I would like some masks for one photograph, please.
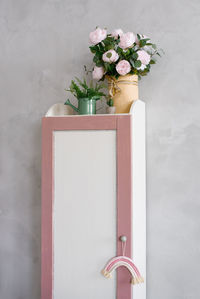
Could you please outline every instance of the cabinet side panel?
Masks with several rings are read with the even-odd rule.
[[[52,169],[52,132],[51,128],[45,118],[43,119],[42,126],[42,218],[41,241],[41,286],[41,299],[52,299],[52,201],[53,195],[52,174],[53,176]]]
[[[85,298],[90,299],[116,299],[116,282],[114,277],[109,280],[102,276],[101,271],[107,261],[116,254],[116,130],[86,130],[78,131],[54,131],[54,193],[55,191],[53,212],[54,230],[53,244],[54,252],[54,276],[53,289],[54,299],[64,299],[68,298],[73,299]]]
[[[118,186],[118,192],[117,197],[118,205],[117,222],[118,220],[117,233],[117,241],[118,255],[122,255],[122,243],[120,240],[120,236],[124,235],[127,237],[125,255],[131,258],[132,250],[131,252],[132,244],[132,229],[131,220],[132,216],[131,201],[131,140],[131,115],[122,115],[118,116],[117,123],[117,166],[118,180],[117,178]],[[117,271],[117,299],[131,299],[131,294],[132,290],[130,280],[131,282],[131,276],[129,271],[124,267],[119,267]]]
[[[134,105],[133,109],[131,123],[132,121],[132,231],[133,235],[132,240],[132,254],[133,260],[141,273],[144,279],[144,283],[133,286],[133,299],[146,299],[146,170],[145,147],[145,105],[142,101],[138,100]]]

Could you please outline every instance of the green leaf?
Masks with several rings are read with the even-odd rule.
[[[94,53],[97,51],[98,51],[98,45],[93,45],[95,46],[91,46],[89,47],[91,52]]]
[[[105,51],[112,50],[110,49],[114,49],[114,47],[111,43],[111,45],[106,46]]]
[[[104,66],[107,72],[111,71],[112,68],[110,64],[108,63],[104,63]]]
[[[75,77],[75,78],[81,87],[83,87],[86,91],[88,87],[86,81],[84,77],[83,83],[79,78]]]
[[[125,53],[124,51],[124,53],[126,57],[130,54],[130,49],[127,49]]]
[[[136,52],[132,54],[132,58],[135,60],[137,60],[138,56],[137,52]]]
[[[68,91],[72,93],[77,99],[86,98],[92,98],[96,100],[100,99],[103,96],[105,96],[105,94],[99,90],[103,88],[103,85],[97,85],[97,83],[94,89],[92,81],[90,83],[90,87],[88,86],[85,77],[82,82],[80,79],[76,77],[76,82],[77,80],[78,84],[73,80],[71,82],[70,88],[67,90],[65,91]],[[78,85],[79,83],[79,87]]]
[[[107,101],[107,105],[111,107],[114,105],[113,99],[111,98]]]
[[[150,38],[144,38],[141,40],[146,42],[150,40]]]
[[[156,50],[157,48],[158,47],[154,44],[152,44],[152,48]]]
[[[135,67],[135,64],[133,59],[130,59],[130,62],[133,68]]]
[[[146,41],[144,40],[140,40],[139,45],[140,47],[144,47],[146,45]]]
[[[101,58],[97,55],[96,54],[93,58],[93,61],[96,65],[97,66],[99,67],[103,65],[103,62]]]
[[[103,40],[104,45],[107,46],[112,42],[109,40],[108,41],[108,37],[107,39]]]
[[[91,52],[94,53],[97,51],[91,47],[89,47]]]
[[[94,96],[90,98],[94,100],[99,100],[100,98],[100,96],[98,95]]]
[[[150,62],[150,64],[155,64],[156,62],[156,61],[152,59]]]
[[[135,61],[135,67],[138,68],[140,67],[142,63],[140,62],[142,61],[139,60]]]
[[[105,52],[105,48],[103,44],[101,43],[99,43],[98,47],[100,48],[97,50],[103,53]]]

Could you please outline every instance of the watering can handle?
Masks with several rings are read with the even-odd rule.
[[[64,104],[64,105],[68,105],[73,108],[76,112],[79,112],[78,108],[76,107],[72,104],[71,103],[69,99],[67,99],[67,100]]]

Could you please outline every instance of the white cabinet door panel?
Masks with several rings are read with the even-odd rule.
[[[55,131],[53,140],[54,156],[53,160],[54,166],[54,196],[53,219],[54,223],[53,240],[53,270],[54,274],[53,285],[53,291],[54,299],[112,299],[116,298],[116,282],[114,277],[112,280],[106,280],[100,273],[104,265],[108,259],[116,254],[116,142],[116,130],[73,130],[71,131]]]

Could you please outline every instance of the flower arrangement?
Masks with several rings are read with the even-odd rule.
[[[65,89],[65,91],[72,93],[78,100],[80,100],[84,98],[90,98],[88,99],[99,100],[102,96],[106,96],[105,95],[103,92],[99,91],[105,87],[103,84],[97,84],[97,82],[94,86],[93,81],[91,81],[88,86],[85,77],[82,82],[80,79],[76,77],[75,80],[76,78],[77,84],[74,79],[73,81],[72,79],[69,89]]]
[[[94,54],[93,61],[95,64],[92,74],[94,80],[103,80],[106,75],[109,76],[115,77],[116,79],[120,76],[124,76],[128,74],[133,74],[138,75],[139,78],[148,74],[150,70],[152,65],[156,63],[155,55],[161,56],[160,52],[157,50],[157,46],[146,36],[141,34],[135,34],[131,32],[124,33],[121,29],[114,30],[111,34],[106,32],[108,30],[97,27],[94,31],[90,33],[89,38],[92,45],[89,47],[91,52]]]
[[[78,108],[77,108],[73,105],[71,103],[69,99],[65,102],[65,105],[67,105],[71,106],[74,110],[80,114],[96,114],[96,101],[101,99],[101,97],[106,96],[101,90],[104,88],[104,84],[93,84],[93,81],[91,81],[89,86],[84,78],[82,82],[79,78],[76,77],[76,83],[75,80],[72,80],[69,89],[65,89],[66,91],[71,93],[77,98],[78,102]]]

